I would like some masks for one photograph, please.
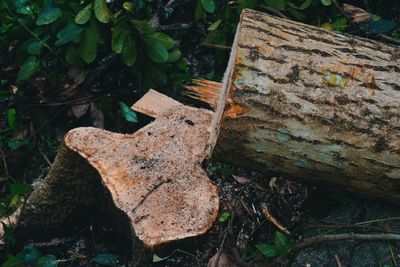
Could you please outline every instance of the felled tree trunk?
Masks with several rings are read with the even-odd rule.
[[[400,203],[400,49],[375,41],[328,31],[323,29],[287,20],[274,18],[256,11],[245,10],[242,14],[216,109],[211,140],[215,147],[212,155],[217,159],[254,170],[276,173],[341,187],[361,194]]]
[[[218,191],[201,168],[209,138],[212,111],[188,107],[172,100],[167,107],[162,105],[162,101],[158,98],[157,107],[174,108],[169,111],[161,113],[153,112],[158,118],[152,123],[132,134],[124,135],[93,128],[78,128],[68,132],[48,175],[42,183],[34,190],[21,212],[16,232],[23,239],[32,239],[43,238],[52,232],[59,233],[80,225],[102,222],[113,225],[119,235],[118,242],[123,245],[131,259],[132,266],[146,266],[152,258],[151,252],[154,247],[170,242],[200,235],[206,232],[213,224],[219,212],[219,202]]]

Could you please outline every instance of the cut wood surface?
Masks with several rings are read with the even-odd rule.
[[[251,169],[337,185],[364,195],[400,202],[400,48],[371,40],[328,31],[320,28],[270,16],[256,11],[244,10],[237,31],[216,112],[211,142],[216,144],[213,156],[220,160]]]
[[[211,111],[179,105],[162,115],[158,114],[158,119],[131,135],[118,134],[94,128],[78,128],[71,131],[65,136],[64,141],[50,172],[44,181],[29,198],[20,216],[19,232],[31,231],[35,229],[36,234],[71,223],[75,223],[84,220],[89,214],[100,210],[99,214],[112,218],[118,228],[125,228],[126,238],[132,241],[135,264],[143,264],[144,260],[140,260],[136,257],[151,259],[149,253],[145,253],[146,249],[169,242],[203,234],[212,226],[219,212],[219,202],[218,191],[201,167],[208,143],[212,116]],[[170,99],[169,103],[179,103]]]

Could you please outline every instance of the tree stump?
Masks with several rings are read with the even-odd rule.
[[[78,128],[68,132],[51,169],[44,181],[32,194],[21,212],[17,232],[20,237],[39,238],[53,230],[67,229],[71,225],[78,225],[86,222],[110,218],[120,232],[121,239],[133,256],[133,266],[145,266],[152,258],[151,249],[162,244],[203,234],[212,226],[218,215],[219,209],[218,191],[201,167],[208,143],[212,116],[211,111],[184,106],[176,102],[177,106],[172,110],[159,116],[155,121],[133,134],[124,135],[93,128]]]

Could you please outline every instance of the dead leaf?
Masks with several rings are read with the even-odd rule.
[[[76,118],[80,118],[84,115],[85,115],[89,108],[89,103],[85,103],[87,104],[83,104],[73,105],[71,108],[72,113]]]
[[[349,4],[343,4],[343,11],[351,18],[353,22],[358,24],[367,22],[371,20],[371,17],[368,12],[361,8],[356,7]]]
[[[98,108],[96,106],[93,102],[90,105],[91,118],[93,126],[97,128],[104,129],[105,124],[104,123],[104,115],[102,111]]]
[[[237,267],[237,265],[232,256],[224,252],[219,251],[212,257],[210,259],[208,263],[207,267]]]
[[[235,179],[234,180],[241,184],[246,184],[250,182],[250,180],[245,178],[241,176],[231,174],[233,175],[231,176]]]

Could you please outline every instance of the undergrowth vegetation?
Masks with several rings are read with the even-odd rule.
[[[19,207],[32,181],[45,175],[65,132],[74,127],[91,125],[116,131],[131,132],[144,124],[147,120],[137,115],[128,107],[149,88],[155,88],[175,97],[180,95],[179,85],[199,77],[221,81],[229,54],[229,50],[242,9],[250,8],[336,31],[352,33],[378,39],[389,39],[400,40],[399,18],[400,8],[398,1],[382,0],[355,0],[346,2],[363,9],[352,11],[365,17],[359,21],[350,13],[345,13],[341,6],[342,2],[331,0],[240,0],[228,1],[206,0],[177,0],[167,1],[145,0],[124,1],[118,0],[83,0],[77,1],[55,0],[2,0],[0,4],[0,104],[1,108],[0,131],[0,216],[7,216]],[[280,240],[278,234],[274,245],[258,247],[262,254],[277,254],[286,250],[288,242]],[[32,248],[28,247],[26,254],[37,252]],[[8,241],[14,242],[10,233]],[[34,261],[41,261],[39,255]],[[46,259],[53,260],[50,254]]]

